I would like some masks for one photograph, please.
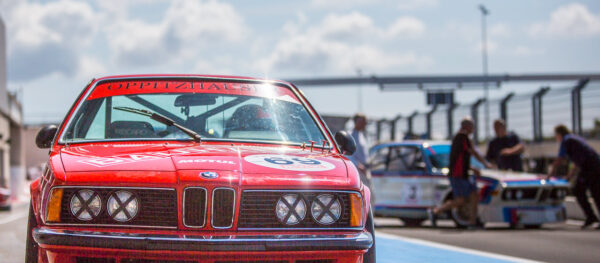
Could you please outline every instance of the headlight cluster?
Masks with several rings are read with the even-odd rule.
[[[130,191],[122,190],[114,191],[107,195],[105,192],[104,197],[108,199],[104,202],[100,193],[91,189],[81,189],[74,192],[70,199],[64,200],[68,204],[71,215],[79,221],[91,221],[99,217],[106,204],[106,211],[113,220],[119,222],[128,222],[135,218],[138,213],[140,205],[138,197]],[[61,200],[65,189],[57,188],[52,191],[50,202],[48,208],[47,220],[50,222],[61,222],[60,215]]]
[[[521,200],[525,198],[525,192],[529,190],[523,189],[506,189],[505,191],[504,189],[503,198],[505,200]],[[535,191],[535,189],[532,190]]]
[[[286,194],[280,197],[276,205],[275,213],[279,221],[287,225],[296,225],[306,218],[307,206],[303,197],[298,194]],[[320,194],[313,198],[310,207],[311,217],[318,223],[322,225],[329,225],[335,223],[340,218],[342,211],[342,207],[340,202],[336,196],[329,194]]]

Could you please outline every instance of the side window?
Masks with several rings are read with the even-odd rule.
[[[425,165],[421,150],[415,146],[398,146],[390,149],[390,155],[389,164],[387,168],[388,171],[401,172],[421,172],[425,171]]]
[[[379,149],[372,155],[370,162],[369,161],[371,171],[374,172],[383,172],[386,170],[388,159],[389,151],[390,147],[383,147]]]

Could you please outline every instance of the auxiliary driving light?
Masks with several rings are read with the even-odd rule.
[[[111,194],[108,200],[107,205],[107,210],[110,216],[115,220],[121,222],[126,222],[131,220],[137,215],[139,207],[139,202],[136,196],[132,193],[128,191],[120,190]]]
[[[314,220],[323,225],[328,225],[332,224],[337,221],[340,217],[342,210],[339,200],[333,195],[329,194],[321,194],[316,197],[313,201],[311,207],[311,214]]]
[[[295,225],[301,222],[305,218],[306,212],[306,205],[303,199],[299,195],[295,194],[286,194],[281,197],[277,202],[275,212],[277,217],[279,221],[287,225]]]
[[[73,195],[70,202],[70,209],[72,214],[78,219],[84,221],[88,221],[93,219],[98,216],[102,208],[102,202],[100,196],[94,190],[84,189],[80,190]]]
[[[517,200],[521,200],[523,196],[523,191],[521,190],[517,190],[515,194],[515,196]]]

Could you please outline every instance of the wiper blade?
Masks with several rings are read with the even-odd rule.
[[[164,124],[168,126],[173,126],[179,129],[194,139],[195,142],[201,142],[201,136],[194,131],[181,125],[169,118],[163,115],[146,110],[142,109],[138,109],[129,107],[123,107],[118,106],[112,108],[114,109],[124,111],[137,114],[142,115],[149,117],[154,120]]]

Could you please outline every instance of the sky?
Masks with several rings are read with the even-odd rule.
[[[283,79],[342,76],[371,75],[481,74],[481,15],[477,7],[481,2],[491,11],[488,17],[489,73],[555,73],[597,72],[600,67],[600,2],[545,0],[517,1],[497,0],[491,1],[389,0],[219,1],[104,0],[100,1],[28,1],[0,0],[0,13],[7,27],[8,89],[18,91],[23,104],[26,123],[60,121],[78,94],[92,78],[116,74],[147,73],[181,73],[238,75],[264,78]],[[364,85],[360,94],[357,86],[321,87],[300,87],[321,114],[350,115],[360,110],[373,117],[385,118],[427,109],[422,91],[382,92],[375,87]],[[529,92],[549,83],[509,84],[492,90],[491,97],[498,97],[510,91]],[[456,100],[462,103],[470,103],[483,94],[478,89],[456,92]],[[570,85],[574,83],[551,83],[555,86]],[[363,106],[359,107],[359,97]]]

